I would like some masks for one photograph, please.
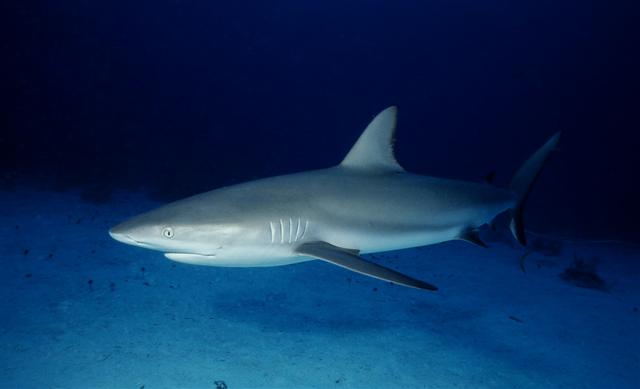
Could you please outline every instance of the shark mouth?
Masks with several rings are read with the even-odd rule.
[[[164,255],[169,259],[178,262],[186,263],[191,264],[198,264],[207,265],[214,261],[216,257],[216,254],[203,254],[181,253],[165,253]]]

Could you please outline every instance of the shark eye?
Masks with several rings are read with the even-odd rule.
[[[162,235],[166,238],[171,239],[174,237],[174,233],[172,228],[168,227],[164,227],[162,231]]]

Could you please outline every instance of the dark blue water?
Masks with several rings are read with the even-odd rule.
[[[104,189],[145,187],[166,200],[252,178],[333,165],[341,159],[373,114],[394,103],[401,108],[397,158],[411,171],[478,181],[495,169],[499,182],[506,183],[524,158],[554,131],[564,131],[560,153],[554,156],[531,202],[529,225],[574,236],[637,239],[640,190],[633,179],[638,157],[638,59],[637,7],[632,2],[544,1],[522,4],[499,1],[419,1],[231,2],[183,1],[124,2],[5,3],[3,95],[2,172],[6,180],[17,178],[54,185]]]
[[[235,387],[454,387],[617,387],[633,387],[637,381],[638,275],[637,263],[640,208],[637,168],[640,164],[640,95],[638,7],[634,2],[570,1],[511,2],[507,1],[175,1],[103,2],[73,0],[62,2],[6,2],[1,5],[0,180],[3,261],[2,320],[0,387],[214,387],[220,379]],[[377,257],[438,283],[443,292],[435,298],[313,264],[264,270],[203,268],[172,264],[157,254],[118,245],[105,232],[117,222],[165,202],[218,187],[258,178],[331,166],[339,163],[372,117],[390,104],[399,106],[397,159],[409,172],[477,181],[496,171],[495,185],[506,185],[525,158],[554,133],[562,130],[561,145],[549,160],[528,201],[525,218],[535,246],[527,252],[499,231],[490,244],[495,251],[479,252],[458,243]]]

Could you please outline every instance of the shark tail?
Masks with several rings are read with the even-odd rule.
[[[524,163],[516,173],[511,182],[510,187],[516,197],[516,202],[512,210],[512,217],[510,225],[511,232],[521,245],[526,245],[526,239],[523,218],[523,210],[528,197],[533,186],[539,176],[546,161],[549,155],[556,147],[559,141],[560,135],[560,131],[552,136],[549,140],[524,162]]]

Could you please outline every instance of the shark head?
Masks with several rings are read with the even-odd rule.
[[[229,197],[225,196],[225,191],[216,190],[198,195],[165,205],[125,221],[109,230],[110,236],[117,241],[134,246],[163,252],[166,257],[172,260],[191,264],[221,266],[253,266],[255,261],[266,255],[280,256],[276,249],[283,248],[273,245],[265,248],[265,244],[271,243],[272,235],[268,218],[259,215],[247,220],[246,214],[250,209],[242,195]]]
[[[215,217],[199,222],[199,217],[203,216],[202,210],[198,209],[196,202],[187,200],[172,203],[130,219],[117,225],[109,230],[110,236],[117,241],[134,246],[164,252],[167,257],[176,261],[203,264],[213,261],[219,256],[223,248],[232,244],[236,240],[241,226],[223,221],[217,221]]]

